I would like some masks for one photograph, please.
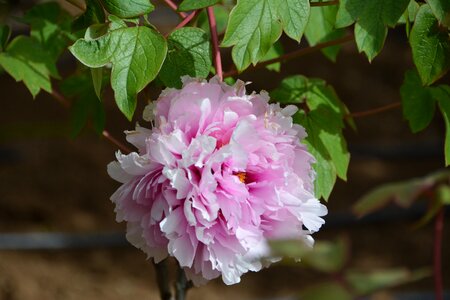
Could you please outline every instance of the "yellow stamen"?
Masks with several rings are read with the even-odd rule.
[[[244,172],[238,172],[234,175],[236,175],[242,183],[245,183],[246,177],[246,173]]]

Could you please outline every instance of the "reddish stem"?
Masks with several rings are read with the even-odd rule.
[[[338,5],[339,3],[339,1],[338,0],[334,0],[334,1],[316,2],[314,2],[310,3],[310,6],[313,7],[327,6],[334,5]]]
[[[208,20],[212,39],[213,47],[213,53],[216,72],[216,73],[220,80],[221,82],[223,79],[223,72],[222,67],[221,56],[219,46],[217,30],[217,26],[213,8],[211,6],[207,8]]]
[[[309,54],[313,53],[324,48],[337,45],[342,44],[349,42],[353,40],[353,34],[345,37],[330,41],[318,44],[314,46],[302,49],[288,53],[273,59],[261,62],[254,66],[247,69],[248,70],[255,70],[277,62],[284,62],[296,58]],[[239,71],[235,70],[231,70],[225,73],[224,74],[224,78],[234,76],[239,74]]]
[[[184,27],[187,24],[195,17],[198,11],[194,11],[185,18],[176,26],[172,32],[177,29]],[[170,34],[171,32],[170,32],[165,35],[166,39]]]
[[[120,142],[114,137],[106,130],[103,130],[102,135],[102,136],[113,144],[117,146],[123,153],[127,154],[132,152],[132,150],[128,147],[124,145],[124,144]]]
[[[176,9],[178,9],[178,7],[173,1],[169,0],[164,0],[165,4],[168,6],[177,13],[180,17],[185,18],[187,17],[187,14],[183,12],[180,12]]]
[[[435,219],[434,238],[434,272],[435,294],[435,300],[443,300],[443,291],[442,272],[441,268],[442,260],[442,238],[444,223],[444,208],[441,208],[437,215]]]
[[[350,113],[345,116],[347,118],[358,118],[376,114],[386,111],[394,109],[401,107],[401,102],[396,102],[387,105],[372,109],[365,111]]]

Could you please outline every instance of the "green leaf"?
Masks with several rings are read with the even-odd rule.
[[[212,63],[211,56],[212,58],[210,43],[208,36],[201,28],[185,27],[174,31],[168,36],[168,52],[167,57],[159,74],[159,77],[167,87],[175,87],[180,88],[182,84],[180,78],[185,75],[188,75],[192,77],[205,78],[208,76]]]
[[[450,165],[450,86],[446,85],[442,85],[432,90],[435,96],[438,101],[439,107],[445,122],[446,129],[445,142],[445,162],[446,166]]]
[[[52,89],[50,79],[51,75],[56,76],[57,74],[56,68],[50,57],[48,55],[45,49],[42,48],[41,44],[32,38],[21,35],[15,38],[7,47],[5,52],[0,53],[0,65],[17,81],[23,81],[34,97],[38,94],[41,89],[51,93]]]
[[[426,177],[424,178],[415,178],[410,180],[391,183],[379,186],[367,193],[353,205],[352,210],[358,217],[361,217],[376,211],[388,205],[392,201],[403,208],[407,208],[427,190],[434,185],[435,181],[430,178]]]
[[[50,58],[55,62],[57,61],[59,57],[69,44],[69,43],[75,39],[71,32],[71,19],[69,14],[61,10],[60,6],[55,2],[49,2],[37,5],[36,5],[25,14],[24,19],[31,27],[30,35],[40,42]]]
[[[422,5],[417,14],[415,22],[410,35],[410,42],[412,49],[413,59],[417,68],[423,84],[428,86],[443,76],[450,68],[450,38],[448,32],[439,28],[438,21],[433,14],[429,5]]]
[[[215,5],[213,8],[216,20],[217,26],[217,33],[220,35],[224,34],[227,24],[230,11],[224,6],[222,5]],[[197,25],[198,27],[203,29],[208,35],[209,36],[210,35],[210,31],[208,18],[206,10],[202,10],[199,14],[197,20]]]
[[[408,121],[411,129],[413,133],[417,133],[427,127],[433,118],[435,110],[435,101],[431,89],[427,87],[423,87],[420,78],[416,72],[410,70],[405,73],[405,78],[403,84],[400,89],[400,92],[402,100],[403,115]]]
[[[450,186],[446,184],[442,184],[436,188],[436,197],[439,202],[443,205],[450,205]]]
[[[345,27],[350,25],[356,21],[355,30],[355,38],[359,52],[364,52],[370,61],[379,54],[383,47],[387,34],[387,26],[394,27],[409,4],[409,0],[373,0],[369,1],[363,0],[341,0],[339,3],[339,9],[336,22],[336,27]]]
[[[308,42],[312,46],[321,43],[337,39],[344,36],[346,30],[340,29],[335,29],[335,24],[338,7],[335,5],[329,5],[331,6],[313,7],[312,6],[309,21],[305,30],[305,36]],[[340,46],[332,46],[321,50],[324,55],[330,60],[335,61],[338,53],[340,49]],[[317,0],[313,1],[317,3]]]
[[[116,102],[119,108],[130,121],[136,107],[137,95],[145,86],[155,78],[159,71],[165,58],[167,51],[167,45],[163,36],[154,30],[145,26],[127,27],[120,26],[120,23],[114,22],[111,25],[111,30],[101,37],[94,39],[79,39],[74,45],[69,48],[73,55],[84,64],[92,68],[98,68],[112,62],[111,84],[114,91]]]
[[[196,10],[207,7],[212,6],[222,1],[220,0],[185,0],[178,6],[178,11],[187,11]]]
[[[398,22],[399,23],[403,24],[406,23],[414,22],[415,18],[420,7],[420,5],[414,0],[410,0],[410,3],[409,3],[407,8],[401,17]]]
[[[429,4],[432,11],[441,24],[447,27],[450,27],[450,1],[446,0],[427,0],[428,5]]]
[[[121,18],[131,18],[140,16],[152,12],[155,8],[149,0],[126,0],[128,1],[120,0],[102,0],[103,5],[106,10],[113,15],[115,15]]]
[[[105,22],[105,13],[102,6],[98,0],[86,0],[86,8],[85,12],[81,15],[73,22],[72,29],[76,31],[84,29],[94,24],[100,24]]]
[[[308,134],[305,143],[316,160],[314,167],[317,174],[315,184],[315,192],[317,197],[322,197],[327,200],[335,183],[337,175],[345,181],[350,157],[345,140],[342,133],[344,126],[343,118],[347,115],[348,111],[344,104],[338,98],[333,88],[327,85],[323,80],[317,79],[311,79],[301,76],[293,76],[283,80],[280,87],[271,93],[271,98],[276,100],[281,103],[290,104],[300,103],[307,108],[308,112],[300,111],[294,116],[294,122],[301,124],[306,130]]]
[[[250,63],[255,64],[263,58],[269,50],[272,45],[279,39],[283,29],[288,36],[295,40],[300,41],[302,35],[309,17],[310,6],[309,5],[309,0],[239,0],[237,4],[231,12],[222,45],[224,47],[229,47],[234,46],[232,52],[233,60],[238,70],[243,70],[248,67]]]
[[[6,46],[9,40],[11,34],[11,30],[9,26],[7,25],[0,25],[0,52],[3,52],[6,48]]]
[[[333,282],[322,283],[322,284],[306,288],[301,295],[301,300],[322,300],[326,299],[341,300],[351,300],[354,298],[347,289],[343,286],[337,283]]]
[[[379,290],[384,289],[419,280],[430,276],[430,269],[420,269],[415,271],[411,271],[407,269],[400,268],[396,269],[379,270],[368,273],[359,271],[348,271],[346,275],[346,279],[351,286],[358,295],[367,295]]]
[[[91,73],[94,90],[99,100],[101,100],[102,89],[103,79],[103,68],[91,68]]]
[[[60,87],[63,94],[68,97],[75,98],[75,100],[71,108],[71,116],[70,123],[71,131],[71,136],[75,137],[79,134],[91,119],[93,127],[97,134],[101,134],[105,125],[105,113],[102,104],[97,98],[92,81],[86,72],[68,78],[62,82]]]
[[[278,40],[269,50],[266,54],[264,58],[261,60],[262,62],[276,58],[281,56],[284,52],[282,45]],[[276,72],[280,72],[281,67],[281,63],[273,63],[265,67],[269,70],[271,70]]]

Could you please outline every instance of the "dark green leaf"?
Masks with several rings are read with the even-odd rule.
[[[431,9],[436,17],[439,21],[439,22],[445,26],[450,27],[450,1],[446,0],[427,0],[427,3],[430,5]]]
[[[426,85],[430,85],[445,74],[450,68],[450,38],[448,32],[439,28],[438,21],[433,14],[429,5],[422,5],[417,14],[415,22],[410,35],[410,42],[412,49],[413,59],[417,68],[423,84]]]
[[[162,35],[150,28],[144,26],[130,27],[124,27],[116,22],[111,22],[111,30],[101,37],[94,39],[79,39],[70,49],[73,55],[84,64],[92,68],[98,68],[112,62],[111,84],[115,94],[116,102],[119,108],[130,121],[136,107],[137,95],[145,86],[155,78],[159,71],[165,58],[167,50],[167,45],[165,40]]]
[[[405,78],[403,84],[400,89],[402,99],[403,115],[408,121],[412,132],[416,133],[427,127],[433,118],[435,110],[435,101],[431,89],[427,87],[423,87],[419,75],[414,71],[407,71],[405,74]]]
[[[154,10],[154,7],[150,1],[151,0],[126,0],[128,1],[120,0],[102,0],[104,7],[108,12],[121,18],[131,18],[147,14]]]
[[[445,147],[445,162],[446,166],[450,165],[450,86],[445,85],[441,85],[433,90],[435,96],[438,101],[439,107],[444,119],[446,128]]]
[[[179,11],[188,11],[195,10],[207,7],[212,6],[219,3],[222,0],[185,0],[179,5],[178,10]]]
[[[192,77],[205,78],[208,76],[212,64],[211,55],[211,49],[208,36],[201,28],[186,27],[173,31],[168,38],[168,52],[167,57],[160,72],[159,77],[166,86],[181,88],[181,76],[188,75]]]
[[[301,294],[301,300],[322,300],[326,299],[341,300],[351,300],[354,298],[347,289],[343,286],[337,283],[333,282],[322,283],[322,284],[306,288]]]
[[[72,30],[76,31],[84,29],[94,24],[100,24],[105,22],[105,13],[102,6],[98,0],[86,0],[86,9],[84,13],[75,20],[72,26]]]
[[[348,111],[344,104],[338,98],[332,87],[328,86],[323,80],[317,79],[311,79],[301,76],[293,76],[283,80],[280,87],[271,93],[271,98],[281,103],[287,104],[300,103],[307,107],[308,112],[301,111],[296,114],[293,121],[300,124],[306,129],[308,136],[305,141],[316,160],[314,167],[317,174],[316,178],[315,187],[316,196],[328,199],[336,179],[336,175],[345,180],[350,157],[342,131],[344,127],[343,120]]]
[[[6,46],[9,40],[11,33],[11,31],[8,25],[1,25],[0,23],[0,52],[3,52],[6,48]]]
[[[36,5],[25,14],[24,19],[31,27],[31,36],[41,43],[50,58],[55,62],[56,62],[63,51],[64,51],[71,41],[75,39],[70,32],[71,19],[67,13],[61,10],[60,6],[55,2],[49,2],[37,5]]]
[[[23,81],[34,97],[38,94],[41,89],[50,92],[52,91],[50,77],[52,75],[56,77],[57,71],[54,64],[47,54],[46,50],[42,48],[41,44],[34,39],[23,35],[15,38],[7,47],[5,52],[0,53],[0,65],[17,81]]]
[[[338,9],[337,5],[329,5],[331,6],[313,7],[312,6],[309,21],[305,30],[305,36],[308,42],[312,46],[321,43],[336,39],[341,37],[345,34],[345,30],[341,29],[335,29],[336,14]],[[322,53],[328,58],[334,62],[340,49],[340,46],[333,46],[322,49]]]
[[[238,70],[243,70],[251,64],[255,64],[263,58],[269,50],[272,45],[279,39],[283,29],[288,36],[298,41],[300,41],[302,35],[309,17],[310,6],[308,0],[239,0],[237,4],[231,12],[222,46],[227,47],[234,46],[232,52],[233,60]]]
[[[278,41],[272,46],[266,54],[264,58],[261,60],[262,62],[276,58],[277,58],[284,54],[284,51],[281,43]],[[272,63],[274,64],[267,65],[266,68],[273,71],[280,72],[281,64],[282,63]]]
[[[370,61],[382,51],[387,34],[387,26],[394,27],[409,4],[409,0],[373,0],[369,1],[365,0],[341,0],[339,4],[339,9],[336,22],[336,27],[345,27],[350,25],[356,21],[355,30],[355,39],[360,52],[364,52]]]
[[[101,100],[102,87],[103,81],[103,68],[91,68],[91,73],[94,90],[99,100]]]
[[[104,128],[105,122],[105,113],[102,104],[97,98],[92,81],[87,72],[70,77],[61,83],[61,90],[65,96],[76,99],[75,100],[71,108],[71,136],[76,137],[91,119],[93,127],[97,134],[101,134]]]
[[[346,275],[346,279],[358,295],[366,295],[382,289],[384,289],[419,280],[430,276],[430,272],[429,269],[420,269],[412,272],[406,269],[388,269],[386,270],[381,270],[370,272],[371,273],[356,271],[348,271]]]

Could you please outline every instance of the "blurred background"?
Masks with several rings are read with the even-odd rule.
[[[119,185],[106,174],[106,165],[113,160],[116,147],[87,128],[75,139],[68,137],[70,112],[43,91],[33,100],[23,83],[16,83],[7,73],[0,73],[0,300],[52,299],[158,299],[153,267],[142,252],[128,245],[124,240],[125,225],[116,223],[110,196]],[[345,246],[343,268],[364,271],[392,268],[414,270],[432,266],[433,252],[433,223],[415,230],[411,225],[425,212],[426,203],[407,209],[390,207],[360,220],[354,217],[350,208],[361,196],[380,184],[423,176],[444,167],[443,147],[444,123],[438,113],[429,129],[413,136],[399,108],[374,115],[355,119],[357,130],[346,129],[345,133],[352,158],[350,164],[347,183],[339,181],[329,200],[326,227],[314,236],[318,242],[340,240]],[[391,30],[382,53],[371,63],[357,52],[354,42],[343,46],[335,64],[317,52],[282,65],[281,74],[264,69],[241,74],[240,79],[253,82],[247,89],[256,91],[274,89],[285,76],[299,74],[324,79],[335,88],[338,95],[353,113],[400,101],[399,91],[405,71],[412,68],[411,55],[403,27]],[[283,262],[259,272],[246,274],[239,285],[225,286],[219,279],[189,292],[189,299],[292,299],[301,291],[329,280],[331,275],[300,263]],[[134,127],[148,98],[156,99],[159,91],[151,88],[143,92],[134,122],[130,124],[116,107],[111,92],[105,97],[106,129],[123,142],[123,131]],[[371,295],[369,299],[428,299],[433,289],[432,276],[418,276],[422,279]],[[34,1],[0,0],[0,20],[13,26],[13,35],[26,32],[28,28],[13,20],[33,5]],[[176,14],[154,0],[158,8],[150,19],[164,33],[180,22]],[[443,261],[443,278],[446,289],[450,288],[450,230],[444,228]],[[58,68],[63,76],[73,73],[76,65],[74,58],[66,52]],[[305,41],[298,45],[286,39],[282,41],[287,52],[307,45]],[[229,49],[222,49],[226,70],[230,68]],[[62,5],[74,15],[81,12],[62,0]],[[28,233],[58,233],[51,236]],[[335,281],[339,272],[332,272]],[[441,82],[449,82],[448,76]]]

